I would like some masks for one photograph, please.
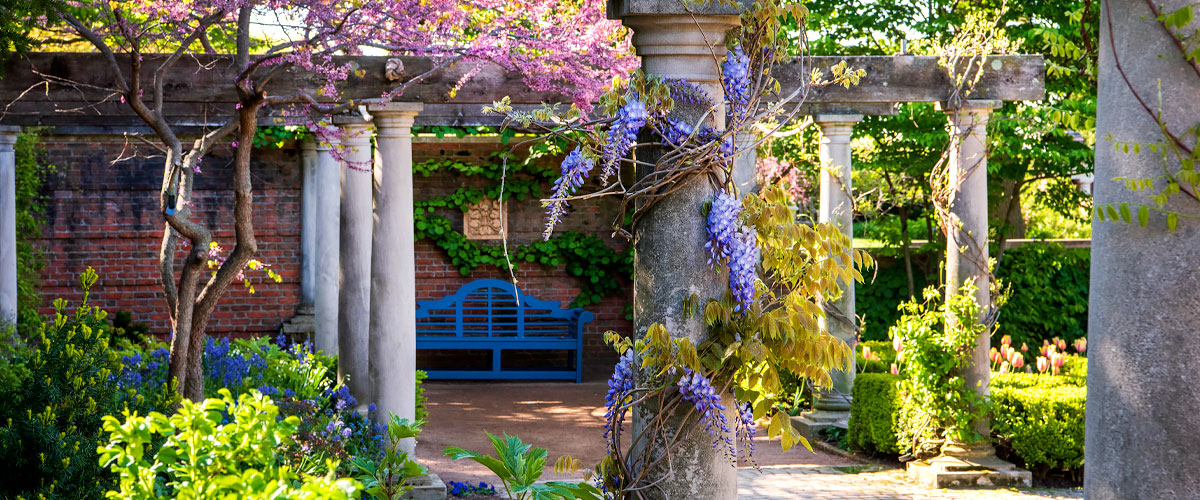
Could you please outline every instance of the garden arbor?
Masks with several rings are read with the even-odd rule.
[[[310,239],[301,243],[313,265],[304,266],[316,317],[315,343],[324,350],[339,353],[342,373],[349,375],[359,401],[378,401],[380,410],[412,419],[415,350],[411,130],[414,125],[496,125],[500,118],[480,115],[479,107],[507,96],[515,103],[563,102],[563,96],[531,91],[517,77],[486,65],[452,99],[449,92],[471,67],[438,72],[408,88],[394,103],[370,103],[333,120],[343,131],[341,144],[314,143],[301,146],[305,169],[304,232]],[[842,61],[867,73],[857,86],[813,88],[804,105],[823,131],[822,218],[851,232],[852,197],[849,139],[860,115],[888,113],[896,102],[946,102],[953,94],[951,81],[935,57],[905,56],[887,57],[808,58],[806,66],[825,70]],[[699,206],[712,195],[707,185],[680,190],[652,210],[636,233],[635,325],[640,334],[653,322],[665,323],[673,335],[702,340],[707,333],[699,321],[682,317],[683,291],[697,291],[711,297],[725,287],[703,261],[704,230]],[[10,125],[53,125],[63,134],[73,130],[121,132],[140,127],[141,120],[97,90],[110,80],[105,67],[88,54],[32,54],[25,59],[9,61],[0,91],[5,102],[16,101],[0,121]],[[963,222],[948,249],[952,254],[965,247],[987,248],[984,124],[995,100],[1039,100],[1043,94],[1043,64],[1040,56],[991,56],[970,101],[947,104],[958,144],[951,168],[960,181],[950,209]],[[611,4],[611,13],[634,30],[634,43],[648,73],[686,79],[703,87],[717,103],[723,101],[718,67],[724,31],[737,25],[737,16],[710,5],[689,13],[673,2],[628,1]],[[201,57],[193,66],[180,65],[167,80],[176,90],[166,102],[164,114],[200,129],[225,123],[236,101],[226,82],[232,78],[223,55]],[[702,442],[688,460],[676,463],[691,470],[663,486],[682,498],[728,498],[735,494],[735,479],[720,453]],[[354,95],[373,99],[389,88],[387,57],[351,56],[360,69],[344,87]],[[848,283],[842,300],[832,305],[828,329],[852,345],[855,338],[852,283]],[[845,411],[853,375],[853,369],[837,377],[836,391],[821,398],[820,411]],[[295,69],[277,77],[280,92],[314,86],[313,77]],[[786,95],[806,77],[795,63],[775,70]],[[972,382],[987,383],[987,334],[979,338],[984,357],[976,356]],[[985,278],[978,266],[961,265],[948,271],[954,283]],[[420,74],[434,65],[422,58],[401,58],[409,74]],[[42,74],[77,85],[48,84],[45,91],[24,92],[42,80]],[[0,173],[11,171],[11,155],[0,155]],[[0,281],[15,282],[15,276],[0,268]]]

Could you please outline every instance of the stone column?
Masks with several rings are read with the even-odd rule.
[[[979,101],[971,100],[955,108],[941,107],[948,115],[952,134],[948,181],[951,193],[950,212],[955,221],[948,230],[949,235],[946,253],[946,292],[948,296],[958,293],[959,287],[969,282],[976,286],[975,299],[980,312],[976,320],[983,321],[991,302],[990,298],[987,263],[988,259],[988,210],[986,128],[990,113],[1002,103],[994,100]],[[970,366],[964,375],[968,387],[974,387],[979,394],[987,396],[990,379],[990,330],[979,333]],[[987,421],[980,421],[977,430],[986,437],[989,433]]]
[[[301,172],[302,176],[301,195],[301,308],[307,308],[311,311],[315,298],[315,267],[316,239],[316,222],[317,210],[314,184],[317,166],[317,154],[314,143],[306,141],[301,144]]]
[[[338,316],[339,376],[348,377],[352,394],[362,404],[367,404],[375,393],[369,378],[370,279],[372,247],[372,152],[370,123],[355,116],[339,120],[343,131],[341,181],[340,289]]]
[[[686,337],[699,346],[710,334],[699,315],[686,315],[682,306],[686,297],[696,292],[702,301],[719,296],[728,289],[727,277],[710,269],[704,249],[706,237],[702,206],[713,198],[714,188],[705,178],[694,178],[649,209],[635,230],[634,323],[635,335],[644,335],[651,324],[660,323],[676,338]],[[631,1],[610,4],[610,11],[634,31],[633,43],[642,59],[642,68],[648,73],[666,77],[683,78],[707,91],[714,102],[723,102],[717,59],[723,59],[724,32],[738,24],[738,17],[727,12],[713,13],[714,5],[696,6],[697,13],[693,16],[673,4],[645,4]],[[643,492],[650,498],[697,499],[733,499],[737,493],[736,469],[728,463],[720,449],[712,446],[713,436],[696,431],[666,458],[664,441],[641,443],[632,453],[661,461],[649,474],[656,486]],[[632,435],[636,435],[658,416],[654,403],[635,406]],[[693,122],[701,116],[704,109],[678,109],[675,115]],[[664,416],[666,429],[673,428],[690,408],[684,408],[671,415]],[[724,128],[724,109],[711,115],[711,126]],[[726,416],[733,422],[735,416],[731,413]]]
[[[1145,228],[1136,223],[1137,207],[1131,207],[1134,223],[1094,220],[1092,233],[1087,393],[1085,497],[1094,500],[1141,498],[1179,499],[1200,497],[1200,449],[1194,436],[1200,412],[1200,391],[1193,379],[1200,370],[1200,345],[1196,337],[1200,320],[1200,288],[1196,283],[1196,267],[1200,260],[1200,221],[1178,216],[1176,230],[1169,229],[1166,215],[1151,209]],[[1192,149],[1197,146],[1188,131],[1200,121],[1200,79],[1145,3],[1139,0],[1107,0],[1102,7],[1099,65],[1094,200],[1096,207],[1122,203],[1155,205],[1148,197],[1165,186],[1159,179],[1152,190],[1131,191],[1114,178],[1157,178],[1165,172],[1162,156],[1146,149],[1145,143],[1158,143],[1161,149],[1168,141],[1152,114],[1161,111],[1166,127]],[[1164,209],[1194,217],[1200,216],[1200,202],[1179,193],[1168,202]],[[1163,13],[1174,12],[1192,2],[1172,0],[1154,2]],[[1116,150],[1115,143],[1143,143],[1139,153]],[[1172,173],[1181,169],[1177,159],[1172,154],[1165,165]],[[1194,21],[1179,34],[1189,33],[1199,25]]]
[[[757,139],[753,133],[747,132],[739,132],[736,139],[736,147],[740,152],[735,160],[733,171],[733,178],[734,184],[742,195],[757,191],[757,151],[751,147]]]
[[[412,127],[415,118],[423,108],[422,103],[388,103],[369,107],[377,127],[378,160],[375,191],[375,218],[371,286],[370,345],[370,376],[376,391],[376,401],[382,417],[392,414],[411,420],[415,418],[416,325],[415,242],[414,232]],[[415,442],[407,438],[401,445],[409,453],[413,453]]]
[[[955,107],[940,106],[948,114],[951,133],[947,183],[950,190],[950,211],[953,221],[948,229],[946,273],[947,295],[956,294],[963,285],[969,282],[976,285],[975,300],[981,306],[977,321],[983,321],[990,306],[989,282],[987,269],[988,249],[988,215],[986,127],[990,113],[1002,103],[994,100],[972,100]],[[990,442],[990,430],[987,418],[980,418],[974,430],[984,437],[981,442],[967,444],[951,440],[942,445],[940,455],[928,460],[914,460],[906,464],[908,477],[919,484],[931,488],[974,486],[992,487],[1031,486],[1032,474],[996,457]],[[990,331],[982,331],[978,335],[970,363],[962,374],[966,384],[986,398],[990,379],[989,353],[990,345]]]
[[[17,316],[17,265],[16,242],[16,203],[15,185],[16,171],[14,146],[21,127],[11,126],[0,126],[0,328],[15,323]]]
[[[853,214],[851,139],[855,123],[861,121],[863,115],[815,115],[814,119],[822,133],[818,151],[821,168],[819,194],[819,222],[832,224],[840,228],[842,233],[852,240],[853,236],[852,220]],[[819,394],[814,402],[814,411],[806,414],[797,422],[799,430],[807,437],[816,439],[818,430],[834,426],[845,428],[848,422],[850,406],[850,397],[855,375],[854,355],[850,357],[851,367],[846,371],[838,370],[830,371],[834,387]],[[825,303],[826,317],[820,320],[820,325],[831,334],[856,350],[857,339],[854,292],[855,282],[841,283],[843,293],[837,300]]]
[[[312,180],[312,192],[315,203],[313,268],[314,342],[316,348],[330,355],[339,353],[338,325],[340,260],[341,179],[343,167],[334,156],[332,148],[336,146],[323,141],[305,145],[312,148],[315,158]]]

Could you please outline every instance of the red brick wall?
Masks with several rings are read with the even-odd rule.
[[[169,330],[167,313],[159,282],[157,259],[162,236],[162,221],[156,210],[163,161],[144,146],[136,147],[119,136],[46,136],[48,162],[60,167],[47,186],[47,221],[44,238],[38,244],[44,253],[43,292],[47,307],[56,296],[78,301],[77,274],[90,265],[101,275],[91,300],[109,311],[129,310],[137,321],[147,322],[155,333],[166,334]],[[281,324],[292,316],[300,300],[300,175],[298,151],[291,144],[282,149],[257,150],[252,168],[255,197],[255,230],[259,245],[258,258],[284,277],[280,285],[269,281],[264,274],[248,271],[257,291],[253,296],[240,286],[233,286],[217,307],[208,330],[213,336],[276,334]],[[219,151],[205,160],[197,180],[195,201],[198,218],[213,228],[216,240],[229,249],[234,241],[231,222],[232,192],[228,187],[229,151]],[[416,249],[418,300],[436,299],[454,292],[462,284],[484,277],[509,279],[495,267],[481,267],[467,277],[451,266],[442,250],[427,241],[419,241]],[[605,330],[630,331],[631,325],[624,317],[628,294],[586,307],[596,316],[585,332],[585,366],[592,372],[608,372],[615,357],[601,339]],[[578,282],[560,267],[551,268],[523,262],[516,273],[521,289],[539,298],[567,303],[579,293]],[[508,146],[468,141],[453,142],[419,142],[413,146],[416,162],[434,158],[454,158],[472,162],[490,161],[491,153]],[[600,235],[618,249],[626,243],[609,238],[615,206],[612,202],[579,203],[561,228]],[[524,244],[541,236],[543,210],[537,200],[509,201],[510,244]],[[414,188],[418,200],[444,196],[463,186],[486,187],[488,180],[439,172],[428,178],[417,176]],[[461,214],[454,210],[440,213],[454,221],[456,230],[462,230]],[[114,161],[137,152],[137,158]]]

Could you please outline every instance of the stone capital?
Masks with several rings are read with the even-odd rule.
[[[21,130],[21,126],[0,126],[0,151],[8,152],[13,150],[15,144],[18,136]]]
[[[822,133],[821,143],[849,143],[852,136],[855,124],[863,119],[863,115],[837,115],[824,114],[812,116],[815,122],[820,128]]]
[[[959,133],[965,133],[970,130],[981,135],[988,122],[991,113],[1002,106],[1003,102],[999,100],[967,100],[956,105],[940,102],[936,104],[937,108],[947,114],[952,125],[959,127]]]
[[[351,115],[347,116],[339,116],[334,118],[334,123],[338,125],[342,132],[342,136],[341,141],[342,145],[350,147],[367,145],[365,146],[370,146],[371,142],[371,130],[373,127],[373,123],[357,115]]]
[[[424,103],[406,103],[393,102],[389,103],[372,104],[367,108],[373,116],[373,120],[377,128],[377,137],[412,137],[411,131],[416,117],[424,108]]]
[[[300,149],[304,152],[314,152],[329,151],[336,148],[341,142],[338,137],[328,137],[323,139],[313,138],[307,139],[300,142]]]
[[[695,14],[657,11],[650,9],[628,10],[621,11],[618,16],[625,25],[633,30],[633,44],[638,55],[642,57],[643,68],[647,73],[667,77],[684,79],[692,83],[720,88],[719,61],[723,60],[725,52],[725,32],[739,24],[739,17],[734,13]],[[671,2],[657,2],[664,4]]]

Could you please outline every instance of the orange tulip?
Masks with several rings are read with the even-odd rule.
[[[1004,335],[1001,340],[1001,345],[1004,346],[1008,346],[1012,344],[1011,336],[1007,335]]]
[[[896,352],[901,352],[903,347],[902,342],[902,338],[898,336],[893,338],[893,347]]]
[[[1049,367],[1049,362],[1047,358],[1039,356],[1036,361],[1036,365],[1037,369],[1040,373],[1044,373]]]
[[[1023,353],[1028,351],[1029,348],[1028,347],[1026,343],[1022,343],[1021,347],[1020,349]]]
[[[1008,373],[1011,371],[1009,362],[1006,361],[1001,364],[999,371],[999,373],[1004,374]]]

